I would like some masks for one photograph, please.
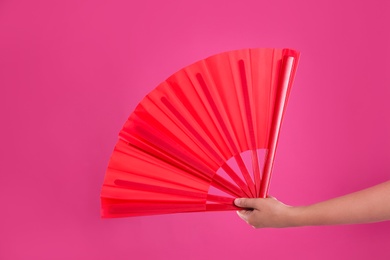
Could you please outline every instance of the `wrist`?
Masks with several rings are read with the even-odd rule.
[[[287,222],[290,227],[297,227],[310,225],[309,220],[307,208],[306,206],[294,206],[289,208],[288,220]]]

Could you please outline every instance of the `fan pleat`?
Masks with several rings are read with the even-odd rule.
[[[164,97],[160,99],[162,103],[163,104],[171,111],[184,127],[183,128],[184,131],[187,130],[190,132],[194,139],[193,140],[198,142],[196,143],[203,151],[204,152],[209,154],[209,158],[215,160],[218,165],[224,161],[222,157],[216,152],[216,148],[211,146],[210,141],[205,140],[205,139],[199,132],[199,130],[197,131],[194,126],[189,123],[185,117]]]

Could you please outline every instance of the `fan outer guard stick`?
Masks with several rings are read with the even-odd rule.
[[[260,191],[260,198],[265,198],[267,197],[270,181],[271,174],[276,150],[283,114],[286,103],[290,81],[290,78],[293,66],[294,61],[294,57],[289,56],[284,60],[282,65],[283,75],[282,79],[281,86],[277,93],[278,94],[276,102],[275,113],[273,117],[270,136],[270,141],[268,153],[265,164],[264,168],[264,172],[261,184]]]

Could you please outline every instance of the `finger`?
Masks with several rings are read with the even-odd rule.
[[[253,212],[249,210],[239,210],[241,211],[237,211],[238,216],[245,221],[248,222],[249,215]]]
[[[244,208],[252,208],[250,209],[256,208],[256,201],[259,199],[242,198],[236,198],[234,202],[236,206]]]

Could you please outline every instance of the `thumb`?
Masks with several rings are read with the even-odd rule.
[[[234,204],[239,207],[244,208],[248,208],[252,209],[256,208],[256,204],[257,199],[247,198],[238,198],[234,200]]]

